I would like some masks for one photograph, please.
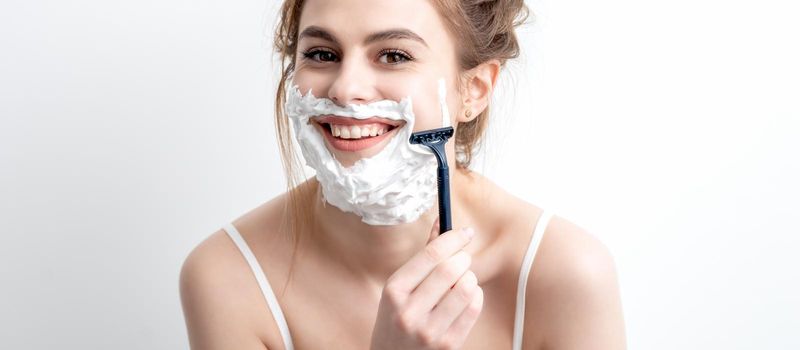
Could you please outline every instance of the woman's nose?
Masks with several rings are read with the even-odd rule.
[[[351,60],[346,62],[343,59],[339,70],[328,90],[328,97],[338,105],[343,106],[350,104],[364,104],[375,100],[378,96],[375,84],[376,80],[366,63]]]

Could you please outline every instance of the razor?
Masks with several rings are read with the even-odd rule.
[[[449,138],[454,134],[454,130],[452,126],[445,127],[412,133],[409,140],[411,144],[420,144],[429,148],[434,154],[437,160],[438,165],[437,170],[438,193],[439,229],[439,235],[452,229],[450,203],[449,180],[449,169],[446,157],[445,146]]]

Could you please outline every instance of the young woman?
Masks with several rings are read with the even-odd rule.
[[[243,215],[203,241],[188,255],[181,272],[181,296],[191,347],[199,349],[625,349],[624,325],[613,259],[604,245],[580,227],[518,198],[467,168],[489,120],[489,101],[506,60],[517,57],[519,48],[513,29],[528,15],[522,0],[397,0],[285,1],[275,37],[276,50],[285,64],[276,100],[276,124],[288,179],[298,179],[297,151],[292,148],[292,137],[301,144],[304,157],[318,173],[308,181],[293,180],[288,191]],[[408,133],[440,127],[449,122],[457,131],[446,147],[450,169],[453,230],[439,235],[432,159],[409,150]]]

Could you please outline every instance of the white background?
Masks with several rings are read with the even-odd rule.
[[[800,253],[800,201],[800,98],[800,23],[794,1],[644,0],[566,1],[538,0],[529,3],[538,18],[519,32],[524,56],[510,66],[497,93],[495,122],[489,136],[486,160],[476,168],[519,196],[553,210],[599,236],[614,253],[619,271],[630,349],[800,349]],[[264,1],[75,1],[3,0],[0,9],[0,349],[172,349],[188,347],[178,292],[178,274],[183,259],[195,245],[228,221],[281,192],[284,184],[272,124],[275,77],[271,54],[271,30],[278,4]]]

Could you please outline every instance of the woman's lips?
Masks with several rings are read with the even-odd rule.
[[[377,117],[373,117],[365,119],[361,119],[350,117],[343,117],[332,115],[324,115],[313,118],[313,120],[320,124],[352,125],[359,125],[374,124],[378,123],[387,125],[391,127],[394,127],[402,125],[405,122],[401,120],[395,120],[384,118]]]
[[[338,150],[346,152],[353,152],[362,151],[374,146],[384,140],[393,137],[404,122],[375,117],[366,119],[347,118],[331,116],[324,116],[326,117],[314,118],[312,121],[323,135],[329,144]],[[387,129],[388,131],[372,136],[368,136],[357,138],[343,138],[345,135],[334,136],[331,124],[338,125],[340,130],[343,127],[361,126],[366,128],[370,126],[376,127],[376,124],[384,124],[377,127]],[[369,134],[375,134],[374,132]]]

